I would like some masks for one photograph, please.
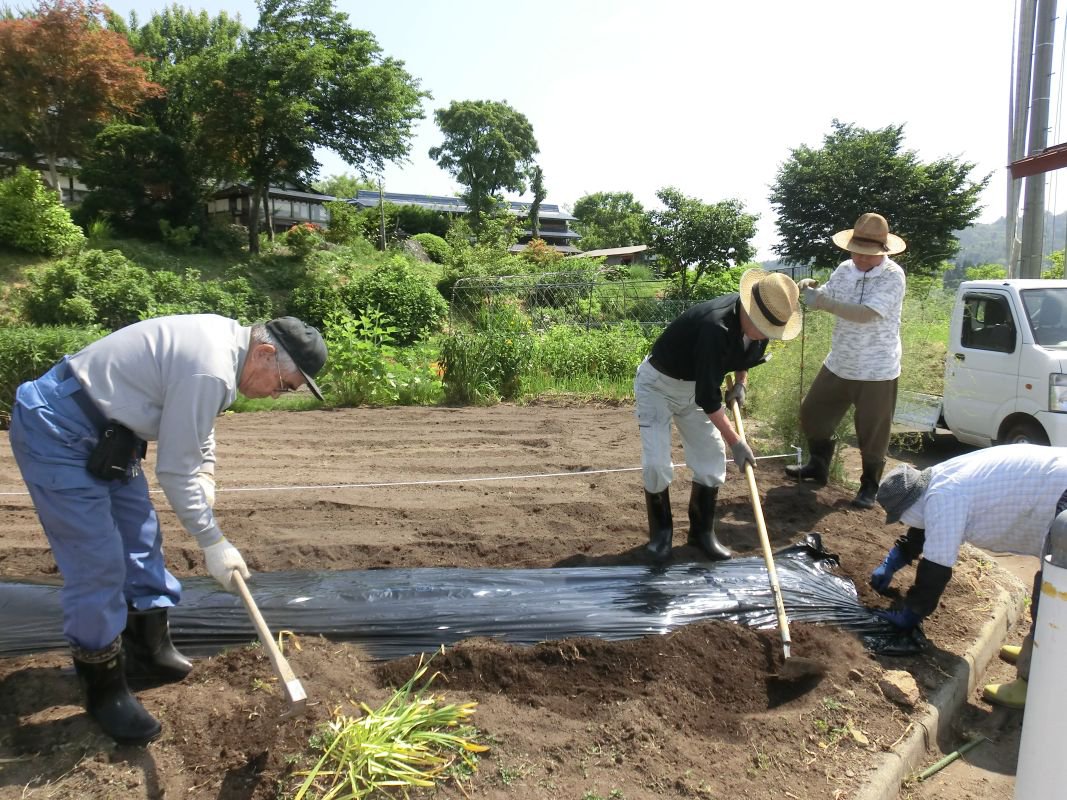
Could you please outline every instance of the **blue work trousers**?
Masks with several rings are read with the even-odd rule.
[[[138,610],[172,607],[180,601],[181,583],[164,567],[161,530],[138,459],[128,480],[104,481],[86,471],[87,458],[97,442],[102,422],[82,392],[65,359],[40,378],[20,385],[13,405],[9,439],[15,457],[64,581],[61,595],[64,635],[71,643],[86,650],[100,650],[112,642],[125,629],[128,607]]]

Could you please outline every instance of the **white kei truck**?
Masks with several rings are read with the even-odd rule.
[[[977,446],[1024,442],[1067,447],[1067,280],[1025,279],[966,281],[959,285],[952,313],[946,356],[942,397],[901,391],[894,420],[896,430],[930,433],[939,428],[948,430],[961,442]]]

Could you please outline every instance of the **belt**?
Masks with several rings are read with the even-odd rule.
[[[65,358],[55,368],[57,383],[64,383],[68,381],[74,381],[78,388],[67,396],[78,407],[96,430],[102,429],[107,423],[106,419],[92,401],[71,369],[68,362]]]
[[[663,367],[659,361],[650,355],[648,358],[648,363],[659,372],[667,377],[677,380],[686,380],[673,374]]]

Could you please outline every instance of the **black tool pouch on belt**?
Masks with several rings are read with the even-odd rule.
[[[136,459],[143,458],[147,451],[147,443],[122,424],[110,420],[100,432],[99,441],[90,454],[87,464],[87,469],[93,476],[105,480],[129,479],[132,465]]]

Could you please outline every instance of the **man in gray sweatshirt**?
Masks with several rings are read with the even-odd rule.
[[[295,318],[285,317],[249,327],[217,315],[182,315],[145,320],[112,333],[59,362],[42,377],[19,386],[12,411],[9,440],[63,579],[63,626],[86,697],[86,710],[112,738],[123,744],[144,744],[160,735],[161,725],[128,690],[127,675],[153,680],[181,680],[192,666],[171,644],[166,610],[179,602],[181,585],[165,568],[160,527],[141,465],[148,442],[155,442],[156,479],[181,522],[203,550],[208,572],[230,591],[233,572],[250,575],[240,552],[225,539],[214,514],[215,418],[235,401],[238,391],[250,398],[276,397],[306,384],[318,399],[323,399],[313,377],[322,369],[328,352],[318,331]]]

